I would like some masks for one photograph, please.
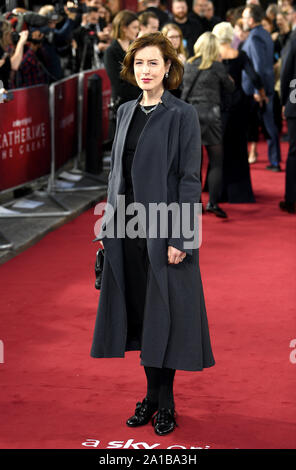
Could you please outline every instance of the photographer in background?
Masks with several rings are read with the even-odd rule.
[[[86,17],[84,17],[84,23],[82,24],[74,31],[73,36],[72,46],[75,51],[75,61],[73,73],[88,69],[97,68],[102,65],[104,51],[107,49],[111,42],[110,33],[107,27],[105,20],[99,7],[94,6],[90,6]]]
[[[40,84],[47,84],[49,80],[48,75],[44,70],[44,66],[42,66],[42,60],[44,60],[42,56],[42,51],[40,51],[44,37],[44,36],[39,29],[31,28],[25,51],[22,61],[17,74],[17,78],[15,86],[17,88],[27,87]]]
[[[10,81],[11,71],[17,71],[20,65],[23,58],[24,46],[26,42],[28,37],[29,31],[22,31],[19,35],[19,39],[13,52],[13,41],[12,39],[13,29],[9,21],[4,20],[0,20],[0,79],[3,83],[4,88],[7,89],[12,88]]]
[[[44,62],[48,75],[48,83],[64,78],[64,73],[61,62],[61,56],[69,55],[70,51],[72,34],[73,30],[77,27],[77,18],[78,16],[76,12],[77,8],[72,2],[67,2],[67,6],[64,6],[64,16],[62,10],[60,15],[52,5],[46,5],[40,8],[39,15],[45,16],[48,20],[48,25],[44,27],[40,28],[40,30],[44,35],[42,46],[42,54],[44,58]],[[56,25],[63,20],[63,15],[66,19],[63,25],[59,30]]]

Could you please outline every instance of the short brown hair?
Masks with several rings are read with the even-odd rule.
[[[184,67],[182,63],[178,58],[177,54],[171,42],[160,32],[153,33],[147,33],[135,39],[130,45],[125,56],[120,74],[121,78],[128,81],[134,85],[138,86],[134,74],[134,58],[137,51],[149,46],[156,46],[160,49],[165,63],[171,59],[171,64],[168,78],[164,78],[164,87],[169,90],[178,88],[178,87],[182,81],[184,71]]]
[[[147,26],[150,18],[157,19],[158,21],[158,18],[156,14],[151,11],[146,11],[142,13],[138,16],[138,18],[140,22],[143,26]]]

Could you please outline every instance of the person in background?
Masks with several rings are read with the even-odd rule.
[[[112,28],[112,14],[109,8],[105,5],[101,5],[98,9],[99,17],[99,22],[100,30],[104,33],[108,32],[108,37],[107,42],[109,41]],[[102,38],[102,42],[106,42],[106,38]],[[100,39],[100,34],[99,37]]]
[[[188,53],[184,46],[183,41],[183,37],[181,29],[177,25],[173,23],[168,23],[163,27],[161,31],[163,35],[169,39],[173,46],[176,52],[181,63],[185,64],[188,56]],[[182,81],[178,87],[178,88],[170,90],[171,93],[178,98],[182,97],[181,96],[182,90]]]
[[[119,106],[127,101],[138,98],[140,90],[137,86],[125,81],[120,77],[121,65],[130,44],[137,38],[140,29],[138,17],[136,13],[129,10],[121,10],[114,18],[112,24],[112,31],[111,33],[112,41],[110,45],[106,50],[104,56],[104,64],[111,83],[111,102],[110,106],[111,110],[111,115],[109,129],[109,141],[114,137],[115,127],[116,113]]]
[[[243,22],[242,18],[239,18],[236,22],[234,26],[234,35],[233,39],[232,46],[234,49],[241,50],[242,47],[244,43],[248,36],[248,32],[244,31]]]
[[[221,104],[222,94],[227,93],[232,93],[235,88],[234,81],[227,73],[224,66],[219,60],[220,56],[219,43],[215,35],[207,31],[201,35],[194,46],[194,51],[195,55],[189,59],[185,65],[183,81],[183,88],[181,98],[187,101],[196,107],[200,120],[202,144],[206,147],[209,158],[208,184],[209,192],[209,201],[206,207],[207,212],[215,214],[217,217],[226,218],[227,214],[218,204],[221,198],[223,175],[223,132],[221,110]]]
[[[280,134],[282,130],[282,108],[280,96],[280,82],[281,60],[281,53],[283,49],[287,43],[291,34],[291,26],[289,22],[287,13],[284,11],[279,11],[276,17],[276,21],[278,29],[278,32],[273,33],[272,37],[274,41],[274,58],[275,62],[274,66],[275,78],[274,108],[275,122],[279,132]]]
[[[24,55],[17,73],[15,87],[19,88],[32,86],[40,84],[48,84],[50,79],[43,64],[44,58],[42,57],[41,48],[44,35],[37,29],[32,28],[31,33],[31,39],[27,43],[26,52],[25,50]]]
[[[146,11],[146,12],[141,13],[138,17],[140,24],[140,31],[138,37],[144,34],[156,32],[159,30],[159,20],[157,16],[157,15],[150,11]]]
[[[88,7],[95,7],[99,8],[103,3],[103,1],[101,0],[85,0],[85,5]]]
[[[232,26],[234,26],[236,21],[235,12],[236,9],[235,8],[232,8],[228,9],[225,15],[225,17],[226,21],[231,23]]]
[[[291,19],[292,27],[292,33],[285,47],[282,52],[282,63],[280,80],[281,86],[281,96],[283,108],[283,115],[286,117],[288,129],[289,149],[285,172],[285,191],[284,200],[279,202],[279,206],[281,210],[290,213],[296,213],[296,110],[295,87],[291,87],[291,82],[296,78],[296,6],[293,6],[293,14]]]
[[[192,10],[190,11],[188,16],[191,20],[196,22],[198,26],[197,26],[200,32],[200,34],[199,35],[209,30],[209,24],[207,18],[205,17],[208,4],[208,0],[193,0],[192,6]]]
[[[289,24],[291,29],[292,29],[293,25],[294,11],[294,7],[293,5],[289,5],[285,10],[283,10],[286,16],[286,18]]]
[[[232,94],[224,97],[224,131],[223,135],[224,151],[222,201],[232,203],[250,203],[255,202],[251,181],[248,159],[248,137],[249,101],[251,99],[246,96],[242,88],[241,78],[243,70],[247,73],[255,88],[259,90],[260,95],[263,101],[265,94],[260,77],[255,71],[251,62],[246,53],[242,50],[236,50],[231,45],[233,40],[234,32],[232,25],[228,22],[221,22],[214,27],[213,33],[218,39],[220,46],[220,55],[227,72],[233,79],[235,83],[235,89]]]
[[[12,26],[9,21],[3,19],[0,23],[0,79],[3,84],[3,86],[6,90],[13,87],[10,79],[12,73],[18,70],[21,64],[23,57],[25,44],[26,44],[29,32],[28,30],[20,32],[19,39],[13,51],[12,34]]]
[[[208,23],[208,30],[211,31],[214,27],[214,26],[222,21],[218,16],[215,16],[215,11],[213,2],[209,0],[207,3],[207,7],[206,5],[204,16]]]
[[[120,0],[107,0],[106,2],[106,6],[108,7],[112,14],[112,20],[120,10],[121,8],[120,4]]]
[[[48,72],[48,83],[52,83],[52,82],[63,78],[64,74],[60,56],[64,49],[66,50],[70,44],[72,38],[72,34],[77,24],[77,14],[69,9],[70,8],[76,9],[75,3],[68,2],[68,7],[64,5],[64,9],[66,16],[66,20],[61,28],[57,28],[58,23],[62,21],[63,17],[57,14],[53,5],[44,5],[39,9],[38,14],[47,18],[48,22],[47,26],[40,28],[41,32],[44,36],[41,47],[42,56],[44,57],[44,64]]]
[[[264,29],[271,35],[275,32],[274,24],[272,20],[267,16],[266,16],[262,19],[261,23]]]
[[[160,0],[144,0],[143,4],[145,8],[141,13],[149,11],[155,13],[159,20],[159,29],[161,29],[164,24],[170,21],[170,17],[168,13],[161,8],[160,7]]]
[[[256,163],[258,155],[257,149],[257,145],[259,138],[259,130],[260,124],[258,108],[258,103],[252,99],[249,104],[247,129],[248,138],[250,146],[248,157],[248,163],[251,164]],[[235,22],[234,31],[234,39],[232,45],[233,48],[241,51],[244,44],[250,32],[245,30],[243,20],[240,16]]]
[[[274,51],[276,59],[277,61],[280,57],[281,53],[281,51],[285,45],[288,40],[291,33],[291,26],[288,19],[287,14],[283,11],[279,11],[276,16],[276,22],[278,31],[272,33],[272,38],[274,42]]]
[[[294,4],[294,0],[278,0],[278,6],[280,10],[284,10],[288,8]]]
[[[266,16],[271,22],[273,26],[272,31],[272,32],[277,30],[276,17],[277,14],[279,10],[278,4],[274,3],[268,6],[266,10]]]
[[[173,22],[181,29],[185,43],[186,48],[190,57],[194,54],[193,47],[197,39],[202,33],[202,29],[196,21],[191,19],[188,15],[188,8],[186,0],[172,0],[172,6]]]
[[[84,70],[99,68],[104,58],[104,53],[111,43],[111,39],[109,30],[106,26],[105,21],[97,7],[90,7],[91,9],[87,14],[87,15],[84,19],[84,24],[79,26],[73,33],[73,46],[76,51],[75,66],[75,73]]]
[[[107,27],[109,27],[109,25],[112,25],[113,16],[111,11],[107,4],[106,5],[102,5],[99,10],[99,12],[102,12],[104,9],[104,16],[103,16],[105,20]]]
[[[246,4],[247,6],[250,5],[255,5],[261,7],[260,0],[246,0]]]
[[[179,59],[184,65],[188,57],[188,52],[184,46],[183,41],[183,36],[182,31],[176,24],[172,23],[168,23],[163,27],[161,31],[171,42],[173,46],[177,53]]]
[[[281,155],[278,130],[275,124],[273,108],[275,79],[274,76],[274,49],[272,40],[269,34],[263,28],[261,22],[264,16],[263,10],[258,5],[249,5],[243,12],[244,29],[250,33],[242,48],[251,60],[256,71],[260,76],[268,99],[263,102],[248,75],[243,70],[242,83],[244,92],[249,96],[253,96],[255,100],[260,103],[262,111],[262,118],[267,134],[269,165],[265,168],[277,172],[281,171],[280,165]]]

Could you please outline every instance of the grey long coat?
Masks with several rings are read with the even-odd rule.
[[[91,352],[91,356],[97,358],[124,357],[127,350],[140,350],[141,365],[157,367],[164,367],[192,371],[198,371],[215,364],[211,346],[202,283],[199,266],[199,248],[183,249],[183,238],[147,238],[147,247],[150,264],[148,273],[147,290],[142,335],[140,341],[141,347],[134,347],[127,343],[127,315],[125,303],[125,287],[122,238],[103,238],[100,232],[95,240],[104,240],[105,258],[100,296]],[[201,186],[200,179],[201,148],[199,123],[197,113],[194,107],[175,97],[166,89],[162,96],[162,102],[151,115],[139,139],[133,161],[132,176],[135,201],[143,204],[146,208],[149,202],[162,203],[181,202],[198,203],[200,199]],[[117,195],[124,194],[124,181],[122,175],[122,158],[127,131],[136,107],[142,96],[137,99],[127,102],[120,106],[118,110],[116,131],[112,149],[107,201],[116,209]],[[167,254],[169,244],[187,253],[184,261],[176,265],[168,263]]]

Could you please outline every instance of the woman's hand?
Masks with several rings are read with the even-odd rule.
[[[102,241],[100,239],[100,245],[101,243],[103,250],[104,248],[104,246]]]
[[[186,257],[186,253],[179,250],[172,246],[168,246],[168,263],[171,264],[179,264],[177,263],[184,261],[182,260]]]
[[[29,30],[24,30],[19,33],[19,40],[18,42],[23,45],[27,42],[28,37],[29,33]]]

